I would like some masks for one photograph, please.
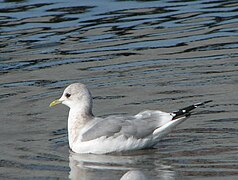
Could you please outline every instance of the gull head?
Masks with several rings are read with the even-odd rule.
[[[64,91],[60,99],[57,99],[50,103],[50,107],[54,106],[58,104],[63,104],[67,106],[71,109],[75,109],[75,108],[79,109],[83,109],[88,111],[91,112],[92,108],[92,99],[91,94],[86,85],[79,83],[75,83],[70,85],[64,90]]]

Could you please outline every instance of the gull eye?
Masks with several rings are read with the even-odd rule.
[[[67,93],[65,94],[66,98],[68,98],[72,95],[71,94]]]

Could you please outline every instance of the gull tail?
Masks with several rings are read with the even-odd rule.
[[[197,103],[187,107],[180,109],[177,111],[175,111],[171,113],[173,116],[172,120],[175,120],[182,117],[187,117],[191,115],[190,111],[191,111],[199,106],[205,105],[206,104],[210,102],[212,102],[212,100],[207,100],[209,101],[200,102],[202,103]]]

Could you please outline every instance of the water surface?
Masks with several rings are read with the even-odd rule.
[[[0,150],[0,179],[42,179],[46,180],[65,179],[118,179],[127,171],[134,168],[139,169],[153,179],[237,179],[238,173],[238,150],[237,145],[238,125],[237,121],[238,93],[238,59],[238,35],[238,15],[237,2],[220,0],[209,1],[205,0],[177,1],[121,1],[103,0],[99,1],[87,0],[78,1],[74,0],[66,1],[56,0],[50,1],[40,0],[6,0],[0,2],[0,71],[1,78],[0,85],[0,99],[1,103]],[[156,149],[139,151],[133,153],[102,156],[89,155],[81,156],[69,152],[67,138],[67,108],[62,106],[51,109],[47,105],[54,99],[60,96],[64,88],[72,82],[81,82],[87,84],[90,88],[94,97],[94,114],[100,116],[116,114],[134,114],[145,109],[159,109],[165,111],[172,111],[192,103],[212,99],[213,103],[198,109],[190,119],[182,124],[167,137],[157,145]]]

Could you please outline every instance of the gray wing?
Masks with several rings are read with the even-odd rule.
[[[100,137],[105,136],[107,137],[112,136],[117,133],[121,131],[122,125],[122,120],[119,118],[115,116],[110,117],[112,118],[100,119],[97,118],[92,121],[97,121],[94,125],[85,132],[82,135],[82,141],[87,141],[95,139]]]
[[[109,137],[116,137],[122,135],[123,135],[128,138],[133,137],[139,139],[144,138],[150,135],[154,132],[154,130],[168,122],[172,119],[172,117],[169,113],[165,113],[160,111],[145,111],[133,116],[110,116],[104,119],[100,119],[97,123],[95,123],[92,127],[82,134],[82,141],[87,141],[102,137],[102,136]],[[97,119],[94,120],[97,121]]]

